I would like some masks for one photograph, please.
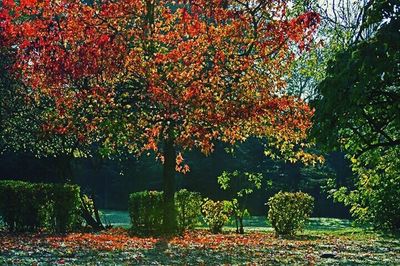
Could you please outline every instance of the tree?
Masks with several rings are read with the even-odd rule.
[[[373,32],[368,38],[359,40],[345,50],[337,54],[334,60],[330,62],[326,72],[326,78],[318,85],[318,90],[321,95],[316,102],[315,128],[321,143],[325,143],[327,147],[343,149],[348,155],[352,162],[354,172],[359,176],[354,190],[349,191],[344,188],[334,191],[336,198],[351,206],[353,214],[361,219],[374,222],[378,227],[395,229],[400,227],[400,207],[398,200],[400,193],[399,163],[400,141],[400,115],[399,111],[400,99],[399,80],[400,52],[399,37],[400,20],[397,1],[370,1],[366,6],[366,18],[362,28]]]
[[[249,197],[253,192],[253,191],[261,188],[263,176],[261,173],[254,173],[244,172],[244,173],[237,171],[230,172],[223,172],[218,178],[218,182],[220,186],[223,190],[228,190],[231,194],[231,200],[232,204],[233,214],[235,218],[236,226],[236,232],[242,234],[244,233],[244,229],[243,220],[246,215],[249,215],[248,207],[248,203]]]
[[[15,55],[12,50],[3,48],[1,52],[0,103],[0,109],[1,151],[13,151],[33,154],[38,157],[52,157],[57,158],[58,172],[58,182],[67,182],[72,181],[73,177],[71,171],[71,160],[75,157],[85,157],[90,156],[93,150],[92,146],[94,142],[100,138],[100,134],[93,130],[88,124],[82,123],[75,127],[71,125],[71,121],[77,120],[88,121],[88,117],[93,116],[93,112],[100,113],[99,109],[104,102],[101,102],[102,97],[99,98],[87,99],[83,102],[76,101],[74,106],[65,111],[62,111],[62,116],[52,97],[39,94],[20,82],[18,77],[12,73],[10,68],[15,60]],[[90,109],[84,105],[91,105]]]
[[[104,101],[104,106],[111,110],[107,115],[96,115],[92,120],[96,129],[106,135],[102,150],[105,154],[122,150],[138,154],[151,150],[155,152],[164,165],[164,228],[168,233],[176,229],[176,216],[174,212],[175,171],[188,171],[180,151],[196,148],[207,154],[213,151],[213,141],[218,140],[231,143],[246,140],[249,136],[268,137],[272,146],[282,150],[293,150],[287,147],[303,145],[313,112],[305,102],[285,95],[283,76],[287,73],[292,61],[294,47],[304,48],[308,46],[319,23],[319,15],[310,11],[294,17],[287,12],[290,8],[287,1],[215,1],[195,0],[191,1],[143,0],[104,1],[87,4],[77,1],[47,1],[27,0],[18,2],[6,0],[0,12],[3,36],[9,45],[17,49],[17,63],[14,68],[21,74],[23,82],[40,94],[53,98],[59,112],[64,112],[77,102],[84,102],[92,95],[100,91]],[[300,148],[291,154],[294,158],[310,160]],[[81,125],[84,121],[72,121],[71,125]],[[71,127],[64,127],[68,132]]]
[[[93,108],[88,108],[84,105],[101,106],[103,98],[95,98],[81,102],[75,102],[75,106],[61,116],[52,98],[45,95],[37,94],[24,84],[19,81],[18,77],[11,72],[11,67],[15,59],[15,51],[3,46],[0,52],[0,134],[0,152],[9,151],[32,154],[37,157],[50,157],[55,159],[56,171],[55,182],[66,183],[74,183],[74,178],[72,168],[72,160],[77,157],[86,157],[93,154],[93,142],[101,136],[85,124],[79,124],[80,127],[76,127],[66,130],[65,125],[70,125],[69,120],[88,120],[87,117],[93,116],[93,111],[100,112]],[[82,214],[87,223],[95,230],[104,228],[94,201],[90,198],[91,204],[87,204],[89,198],[85,195],[81,195]]]
[[[2,50],[0,57],[1,66],[0,87],[0,152],[9,151],[19,152],[32,154],[39,157],[53,157],[56,159],[57,175],[55,182],[66,183],[74,182],[74,178],[71,166],[72,159],[75,157],[82,157],[90,155],[92,151],[93,132],[86,132],[86,136],[80,133],[80,138],[76,138],[76,135],[70,132],[60,130],[60,127],[55,126],[50,130],[48,121],[49,117],[54,117],[54,112],[55,108],[51,99],[43,97],[39,101],[35,101],[32,93],[27,87],[22,84],[10,73],[9,68],[13,59],[13,55],[10,51]],[[95,230],[104,228],[100,219],[98,211],[94,202],[85,195],[81,195],[81,213],[88,225],[92,226]],[[83,114],[83,108],[80,108],[78,114]],[[78,118],[77,113],[75,109],[75,118]],[[63,121],[60,117],[57,121]]]
[[[317,41],[313,43],[313,47],[309,53],[303,53],[299,55],[293,64],[292,73],[288,78],[288,83],[287,85],[289,94],[299,97],[307,101],[311,101],[318,96],[317,86],[325,77],[325,70],[329,61],[334,59],[335,55],[357,41],[366,38],[372,33],[367,29],[362,29],[363,22],[367,19],[364,11],[366,6],[370,5],[367,0],[358,1],[348,0],[338,0],[333,2],[329,0],[321,0],[309,3],[313,9],[317,11],[321,17],[321,22],[316,37]],[[299,4],[297,8],[303,9],[304,5]]]
[[[6,144],[4,138],[4,134],[6,130],[6,121],[9,116],[9,111],[11,108],[10,104],[10,100],[17,98],[13,94],[14,90],[13,81],[8,74],[6,70],[7,63],[10,63],[8,51],[1,46],[0,51],[0,131],[1,135],[0,140],[0,153],[4,151]]]

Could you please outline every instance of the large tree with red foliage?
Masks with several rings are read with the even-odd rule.
[[[319,16],[311,11],[293,17],[288,1],[282,0],[185,0],[148,0],[94,1],[91,5],[78,0],[19,0],[3,0],[0,15],[1,43],[17,50],[17,62],[13,67],[20,75],[22,81],[38,94],[53,97],[59,114],[55,121],[63,120],[54,128],[50,123],[44,129],[70,132],[83,123],[91,130],[96,129],[106,135],[103,142],[106,151],[124,149],[136,154],[153,149],[164,164],[164,188],[165,206],[164,223],[167,231],[173,230],[176,224],[174,211],[175,171],[188,171],[188,166],[184,165],[180,151],[196,148],[207,154],[213,151],[213,141],[217,140],[232,143],[245,140],[250,136],[267,137],[271,145],[295,159],[309,160],[310,156],[295,147],[302,146],[311,123],[312,110],[302,101],[285,95],[285,77],[294,58],[294,51],[306,49],[319,22]],[[104,115],[94,116],[81,120],[65,117],[69,110],[94,97],[101,97],[109,111]]]

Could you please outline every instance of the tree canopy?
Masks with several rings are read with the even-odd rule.
[[[399,164],[400,140],[400,85],[400,48],[400,29],[399,4],[395,1],[370,1],[365,8],[366,19],[361,29],[373,31],[369,37],[361,39],[343,51],[338,53],[328,66],[325,79],[319,84],[318,89],[320,95],[315,103],[316,110],[314,130],[321,143],[325,143],[330,148],[341,148],[347,153],[353,164],[354,171],[358,174],[359,178],[356,183],[356,189],[348,193],[344,188],[336,192],[337,198],[352,206],[352,211],[359,217],[365,220],[372,220],[380,227],[400,228],[400,211],[399,206],[396,202],[400,194]]]
[[[49,124],[44,125],[44,131],[55,131],[61,134],[76,134],[79,140],[85,140],[88,132],[101,132],[103,148],[105,155],[122,149],[137,154],[153,150],[164,164],[165,202],[173,205],[174,171],[189,171],[179,151],[196,148],[207,154],[213,150],[213,141],[218,140],[230,143],[246,140],[249,136],[268,137],[270,145],[287,154],[294,160],[313,161],[315,157],[303,151],[313,112],[309,106],[300,99],[286,95],[284,76],[288,74],[296,50],[303,50],[309,46],[319,22],[319,16],[311,10],[297,15],[292,13],[288,1],[213,1],[195,0],[191,1],[141,0],[106,1],[87,3],[79,1],[40,1],[36,0],[18,1],[7,0],[2,2],[0,27],[4,44],[16,51],[16,59],[13,68],[20,76],[22,83],[31,88],[37,99],[48,97],[54,101],[54,112]],[[171,218],[165,217],[164,221],[173,222]]]
[[[63,120],[55,130],[69,132],[83,124],[88,128],[106,124],[111,128],[118,128],[118,132],[111,132],[105,143],[111,147],[120,142],[135,152],[146,150],[158,150],[164,136],[172,137],[177,145],[187,148],[198,147],[206,154],[213,150],[212,140],[217,139],[233,143],[245,139],[250,135],[267,136],[283,141],[288,139],[298,142],[305,138],[312,112],[306,104],[284,95],[282,77],[287,71],[293,56],[290,46],[295,45],[302,49],[308,44],[319,21],[318,16],[312,11],[293,18],[286,15],[288,8],[286,1],[261,1],[253,5],[248,2],[235,1],[224,3],[220,1],[205,1],[177,2],[172,7],[170,1],[130,1],[111,2],[89,5],[77,1],[71,2],[23,1],[19,4],[9,0],[3,3],[3,28],[9,43],[18,48],[16,68],[20,70],[24,83],[39,91],[54,98],[58,115],[53,121]],[[107,101],[101,106],[110,105],[117,111],[118,122],[108,117],[94,116],[89,119],[73,119],[68,114],[70,109],[81,109],[79,105],[96,96]]]

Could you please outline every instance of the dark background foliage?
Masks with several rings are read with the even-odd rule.
[[[217,144],[215,152],[206,157],[199,152],[189,152],[184,156],[191,169],[189,173],[177,176],[177,181],[178,188],[187,188],[188,190],[201,192],[203,196],[219,200],[229,198],[228,192],[221,190],[217,182],[217,177],[224,171],[260,172],[264,177],[264,184],[262,188],[251,195],[249,205],[251,215],[266,215],[266,202],[269,197],[280,191],[304,191],[315,197],[315,203],[314,216],[331,217],[348,217],[348,209],[328,198],[323,188],[328,178],[336,177],[338,182],[343,185],[347,185],[352,179],[352,173],[349,164],[342,153],[332,153],[326,156],[327,164],[321,167],[307,167],[298,163],[294,164],[281,161],[274,161],[265,156],[263,147],[259,140],[252,139],[240,145],[233,152],[228,152],[223,144]],[[82,186],[82,191],[94,195],[100,208],[126,210],[128,206],[128,199],[129,193],[146,190],[162,190],[162,168],[160,162],[155,162],[154,157],[150,155],[139,158],[130,158],[122,160],[108,160],[97,157],[74,159],[71,164],[72,180]],[[0,167],[1,179],[18,179],[36,182],[54,182],[57,178],[60,161],[55,158],[43,158],[39,159],[27,153],[6,153],[0,156]],[[268,180],[272,180],[272,186],[266,186]]]

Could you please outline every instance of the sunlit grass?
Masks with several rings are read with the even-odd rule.
[[[307,224],[304,231],[299,234],[302,235],[308,235],[312,236],[319,235],[333,235],[342,236],[363,237],[370,234],[377,234],[364,227],[354,225],[352,220],[331,218],[311,218]],[[101,210],[101,216],[104,223],[110,225],[117,227],[130,228],[130,220],[128,212],[124,211],[106,210]],[[265,216],[253,216],[244,219],[245,231],[249,231],[270,232],[274,230]],[[235,230],[235,225],[234,221],[230,221],[224,228],[225,231],[231,231]],[[203,222],[196,228],[203,229],[207,228],[206,224]]]

